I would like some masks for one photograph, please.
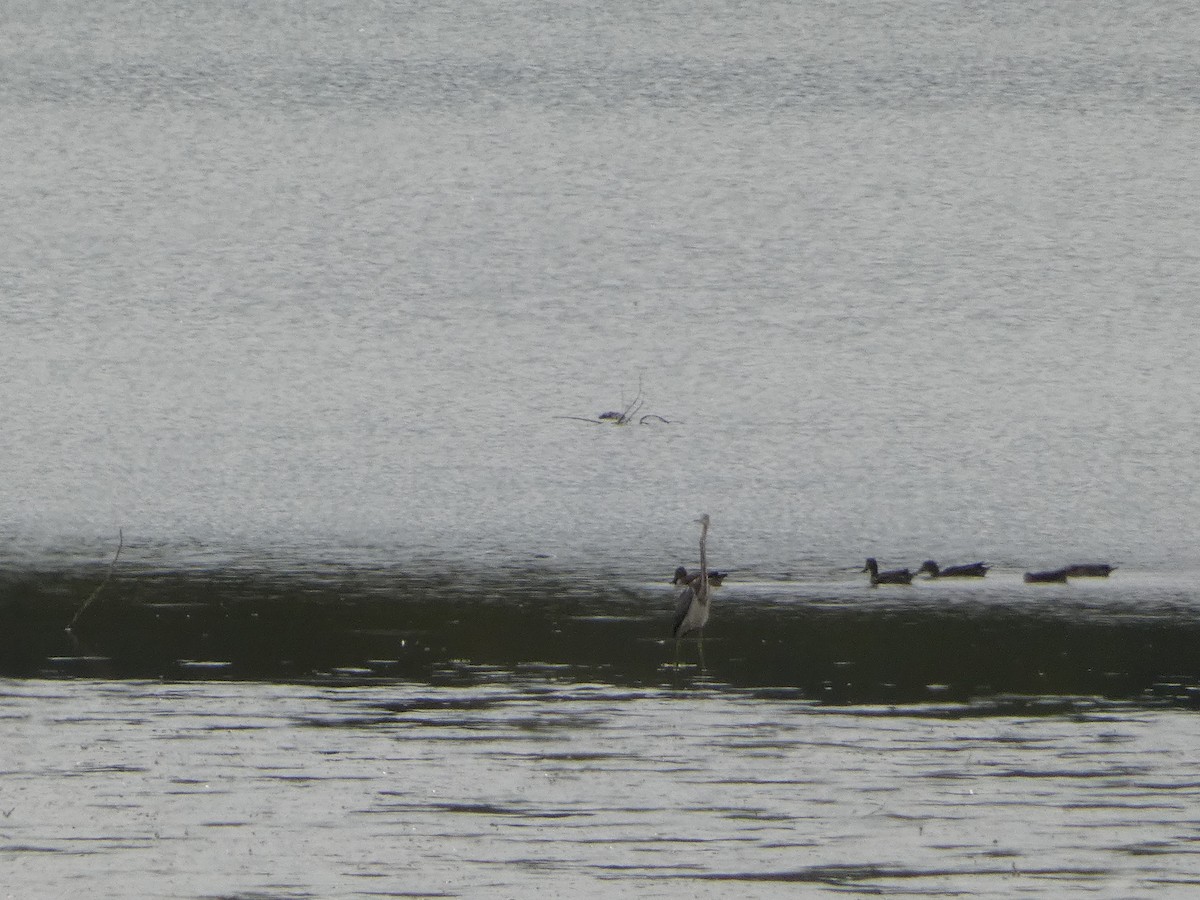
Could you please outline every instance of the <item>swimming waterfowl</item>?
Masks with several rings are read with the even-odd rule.
[[[1088,564],[1074,564],[1066,567],[1066,573],[1068,577],[1107,577],[1118,567],[1105,564],[1098,564],[1090,563]]]
[[[1027,583],[1066,583],[1068,574],[1068,568],[1064,567],[1058,569],[1035,572],[1026,572],[1023,580]]]
[[[926,560],[915,574],[928,573],[931,578],[964,577],[984,577],[990,567],[981,561],[976,563],[953,566],[941,569],[934,560]]]
[[[871,586],[876,586],[880,584],[911,584],[914,575],[907,568],[884,571],[880,572],[875,558],[868,558],[862,571],[870,573]]]
[[[679,566],[675,571],[672,584],[677,584],[694,585],[699,578],[699,573],[689,575],[685,567]],[[714,570],[708,570],[708,579],[710,587],[720,587],[724,579],[730,573]]]

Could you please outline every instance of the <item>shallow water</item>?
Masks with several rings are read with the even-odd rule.
[[[871,589],[861,573],[791,581],[728,582],[718,591],[705,645],[685,640],[678,660],[667,636],[673,593],[668,583],[586,579],[540,570],[435,578],[385,569],[267,572],[244,568],[166,572],[25,572],[5,584],[0,708],[0,858],[10,896],[215,897],[521,896],[547,891],[577,895],[773,896],[782,891],[855,896],[1190,896],[1198,884],[1200,757],[1194,752],[1200,691],[1194,595],[1178,578],[1122,573],[1060,585],[1025,585],[1013,570],[968,583],[919,582],[908,588]],[[101,591],[68,633],[63,627],[99,582]]]
[[[816,895],[1184,897],[1197,890],[1198,717],[1087,701],[829,710],[796,699],[715,689],[699,681],[685,688],[629,690],[537,678],[469,687],[288,685],[24,680],[0,682],[4,761],[0,779],[0,847],[7,896],[175,897],[526,896],[535,892],[597,896],[765,896],[798,889]]]
[[[1081,578],[1064,585],[1026,585],[1017,571],[992,571],[983,579],[931,581],[920,577],[912,586],[871,588],[864,573],[836,572],[807,580],[745,580],[733,574],[714,595],[712,616],[702,641],[690,636],[676,648],[669,635],[675,593],[665,571],[657,581],[589,577],[544,566],[489,572],[450,570],[420,573],[388,568],[331,567],[303,572],[244,568],[149,571],[119,565],[109,581],[102,569],[10,572],[0,584],[0,675],[32,677],[220,678],[242,680],[373,680],[468,684],[546,670],[568,680],[628,687],[672,685],[681,664],[733,689],[789,688],[808,700],[832,704],[969,701],[1001,695],[1092,695],[1144,704],[1190,705],[1200,699],[1200,619],[1195,592],[1182,578],[1120,571],[1107,578]]]

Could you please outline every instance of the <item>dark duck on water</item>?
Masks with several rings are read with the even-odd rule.
[[[1032,572],[1026,572],[1023,577],[1024,582],[1029,583],[1066,583],[1069,570],[1065,567],[1057,569]]]
[[[1066,567],[1066,573],[1068,577],[1108,577],[1117,567],[1112,565],[1096,563],[1086,563],[1084,564],[1074,564]]]
[[[937,562],[933,560],[926,560],[918,570],[916,574],[927,573],[934,578],[984,577],[990,567],[983,562],[979,562],[948,567],[944,569],[940,568]]]
[[[862,571],[870,573],[870,582],[873,587],[881,584],[902,585],[912,584],[913,574],[908,568],[883,571],[879,570],[876,558],[868,558]]]

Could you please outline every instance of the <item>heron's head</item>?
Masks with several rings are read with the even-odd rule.
[[[688,574],[686,568],[680,565],[675,571],[672,584],[687,583],[688,579]]]
[[[710,525],[710,516],[706,513],[696,520],[698,523],[702,525],[702,530],[706,533]]]

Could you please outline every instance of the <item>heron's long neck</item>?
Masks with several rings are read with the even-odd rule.
[[[708,581],[706,555],[706,543],[707,527],[703,527],[702,534],[700,540],[700,575],[698,596],[702,602],[708,603]]]

